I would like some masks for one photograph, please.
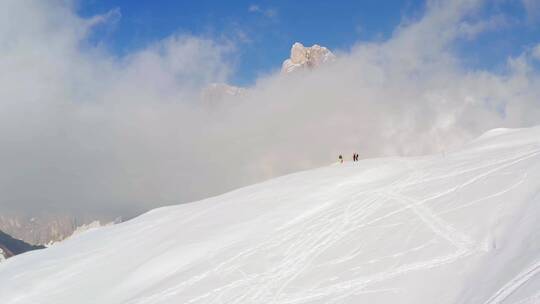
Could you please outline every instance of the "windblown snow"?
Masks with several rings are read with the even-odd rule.
[[[383,158],[336,165],[286,176],[198,202],[154,210],[125,223],[88,231],[50,248],[24,254],[0,263],[0,304],[118,303],[133,304],[182,303],[399,303],[540,304],[540,127],[515,130],[496,130],[485,134],[461,150],[419,158]]]

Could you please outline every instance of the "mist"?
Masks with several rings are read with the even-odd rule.
[[[505,24],[504,15],[485,16],[478,13],[487,2],[478,0],[428,1],[423,15],[415,19],[405,18],[389,38],[379,41],[360,41],[348,50],[334,50],[338,60],[321,68],[283,75],[278,72],[280,62],[276,62],[276,71],[262,76],[241,96],[224,98],[210,104],[201,99],[201,92],[212,83],[228,82],[234,71],[234,58],[239,46],[235,41],[178,33],[123,56],[115,55],[95,39],[96,30],[121,22],[121,9],[88,18],[77,16],[76,2],[3,0],[0,4],[0,148],[0,210],[32,213],[57,210],[77,214],[99,214],[129,217],[159,206],[189,202],[292,172],[332,164],[340,153],[347,158],[355,151],[362,157],[413,156],[455,149],[487,130],[500,127],[524,127],[538,124],[540,118],[538,64],[538,46],[524,47],[521,54],[507,59],[504,71],[496,72],[467,68],[455,50],[456,43],[497,29]],[[534,9],[530,1],[524,1],[524,9]]]

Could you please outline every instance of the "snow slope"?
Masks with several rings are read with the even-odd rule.
[[[125,223],[89,231],[47,249],[23,254],[0,264],[0,304],[120,303],[131,304],[164,303],[419,303],[521,304],[540,303],[540,127],[517,130],[496,130],[485,134],[460,151],[418,158],[394,158],[372,159],[293,174],[194,203],[154,210]]]

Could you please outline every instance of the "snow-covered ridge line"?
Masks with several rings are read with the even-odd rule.
[[[458,151],[425,157],[369,159],[354,163],[340,164],[289,175],[194,203],[157,209],[124,223],[85,232],[53,247],[13,258],[0,264],[0,303],[128,303],[132,304],[169,303],[383,303],[501,304],[534,303],[540,298],[540,242],[540,127],[490,132]]]

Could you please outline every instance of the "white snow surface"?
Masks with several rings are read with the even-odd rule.
[[[282,177],[194,203],[156,209],[127,222],[88,231],[50,248],[21,254],[0,264],[0,304],[122,303],[127,304],[175,303],[406,303],[523,304],[540,303],[540,127],[526,129],[490,131],[459,151],[416,158],[382,158],[335,165]]]

